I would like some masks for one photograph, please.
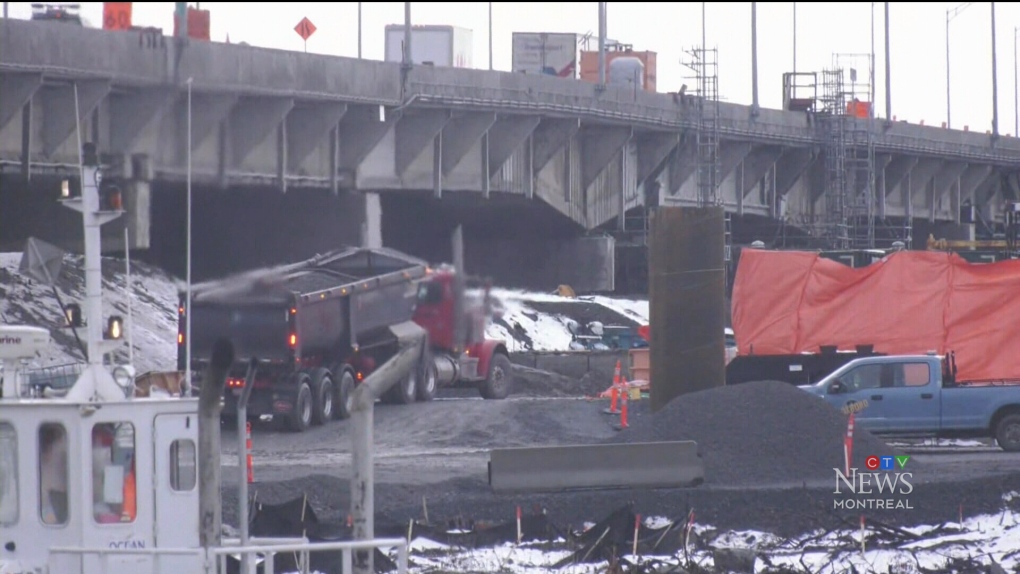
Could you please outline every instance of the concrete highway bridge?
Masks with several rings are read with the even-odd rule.
[[[145,31],[118,32],[87,29],[59,23],[6,20],[0,23],[0,250],[17,249],[29,234],[71,246],[78,231],[73,213],[54,207],[61,180],[76,176],[79,141],[97,143],[124,195],[133,246],[176,273],[182,270],[188,157],[191,161],[196,276],[208,276],[248,266],[297,258],[343,243],[385,244],[435,260],[449,260],[448,233],[457,222],[466,225],[468,265],[505,282],[552,288],[559,283],[604,289],[613,287],[615,245],[639,244],[646,208],[663,205],[695,205],[699,198],[697,133],[705,108],[717,106],[716,195],[733,215],[734,243],[773,239],[786,228],[807,233],[824,215],[832,171],[819,115],[717,103],[701,106],[690,94],[661,94],[542,76],[425,66],[404,69],[398,64],[179,39]],[[874,216],[890,227],[907,227],[916,242],[929,236],[969,237],[977,227],[995,228],[1018,193],[1020,139],[867,118],[854,121],[874,142]]]

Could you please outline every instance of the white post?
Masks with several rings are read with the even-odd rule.
[[[186,188],[187,200],[186,233],[187,237],[186,271],[185,336],[186,340],[185,365],[185,384],[190,393],[192,386],[192,334],[191,330],[192,322],[191,318],[192,312],[192,144],[192,88],[193,78],[189,77],[187,81],[187,129],[186,162]]]
[[[127,305],[127,322],[128,358],[129,364],[134,365],[133,358],[133,304],[132,306],[133,290],[131,280],[130,252],[129,233],[129,228],[125,226],[124,234],[125,248],[125,262],[126,284],[125,294]]]

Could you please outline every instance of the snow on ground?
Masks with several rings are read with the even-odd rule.
[[[705,541],[696,548],[691,544],[690,561],[706,568],[713,565],[713,550],[723,548],[746,548],[754,550],[758,556],[756,572],[764,571],[770,562],[774,568],[785,566],[792,571],[802,571],[814,574],[833,574],[852,571],[873,573],[908,574],[945,569],[953,560],[959,560],[954,571],[983,571],[992,564],[999,564],[1007,572],[1020,568],[1020,519],[1009,509],[1000,514],[977,516],[963,520],[963,524],[925,525],[902,529],[904,536],[914,535],[917,539],[894,542],[880,536],[878,529],[865,528],[863,550],[860,530],[808,533],[796,538],[786,539],[766,533],[749,531],[719,533],[707,526],[694,525],[692,538]],[[411,572],[462,571],[525,574],[554,571],[569,574],[606,571],[607,563],[577,565],[555,570],[553,564],[569,555],[567,550],[543,551],[534,544],[506,544],[491,549],[462,550],[417,538],[411,545]],[[623,556],[630,562],[655,562],[680,565],[686,560],[681,556]],[[661,526],[666,520],[652,517],[645,520],[648,527]],[[1006,503],[1020,495],[1010,492],[1003,497]]]
[[[118,314],[125,320],[125,333],[133,332],[134,364],[138,372],[174,370],[176,366],[177,292],[173,279],[158,269],[132,261],[131,320],[133,325],[128,325],[128,302],[123,260],[104,257],[102,261],[104,297],[104,319]],[[63,314],[51,287],[18,273],[22,253],[0,253],[0,324],[16,324],[40,326],[50,330],[53,343],[50,351],[38,359],[39,366],[46,367],[83,361],[83,354],[77,349],[72,330],[64,326]],[[76,255],[66,255],[56,290],[63,304],[78,303],[84,312],[85,303],[83,257]],[[124,348],[115,352],[125,360],[128,354],[126,333]],[[78,329],[78,336],[85,341],[84,329]]]
[[[584,297],[573,299],[551,294],[495,289],[491,292],[494,305],[501,312],[502,322],[490,324],[486,334],[491,338],[505,341],[512,352],[530,350],[541,351],[568,351],[572,338],[567,326],[568,316],[537,311],[529,306],[529,302],[562,303],[566,305],[581,300],[599,304],[638,323],[647,323],[648,302],[620,300],[607,297]],[[176,369],[177,303],[177,286],[174,279],[156,268],[132,261],[132,293],[134,363],[139,372],[172,370]],[[26,324],[50,328],[54,342],[52,351],[39,359],[39,367],[79,362],[82,356],[76,349],[71,329],[63,327],[61,310],[51,288],[18,273],[21,253],[0,253],[0,324]],[[103,269],[105,294],[104,317],[119,313],[126,322],[128,317],[123,259],[103,258]],[[83,258],[67,254],[57,290],[64,305],[75,301],[84,307]],[[122,353],[126,360],[127,342]]]

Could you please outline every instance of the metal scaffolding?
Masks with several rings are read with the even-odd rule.
[[[718,55],[718,48],[708,48],[703,45],[686,50],[687,59],[682,63],[696,75],[687,78],[695,80],[696,89],[694,94],[698,124],[696,139],[697,154],[696,159],[696,167],[698,194],[697,202],[700,207],[724,205],[718,191],[720,183],[719,132]],[[725,264],[729,266],[731,259],[731,213],[725,211],[724,255]]]
[[[696,80],[695,102],[698,121],[696,147],[697,145],[696,169],[698,189],[698,206],[721,205],[721,199],[718,195],[719,179],[719,135],[718,52],[717,48],[696,47],[686,50],[687,58],[683,63],[696,74],[691,79]]]
[[[871,99],[871,55],[835,55],[832,68],[821,72],[822,93],[819,102],[820,126],[825,136],[826,173],[824,211],[817,219],[819,230],[831,249],[870,249],[876,247],[876,231],[875,226],[877,213],[874,138],[871,129],[874,117]]]

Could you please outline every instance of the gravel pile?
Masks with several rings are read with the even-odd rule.
[[[751,485],[800,486],[804,484],[835,483],[834,468],[844,467],[843,443],[847,427],[847,417],[823,400],[786,383],[774,381],[759,381],[698,392],[676,398],[655,415],[648,412],[648,400],[631,403],[630,427],[609,441],[616,442],[640,442],[678,440],[693,440],[697,442],[705,464],[706,484],[731,486]],[[853,465],[863,470],[865,457],[902,454],[874,435],[858,429],[854,432]]]

